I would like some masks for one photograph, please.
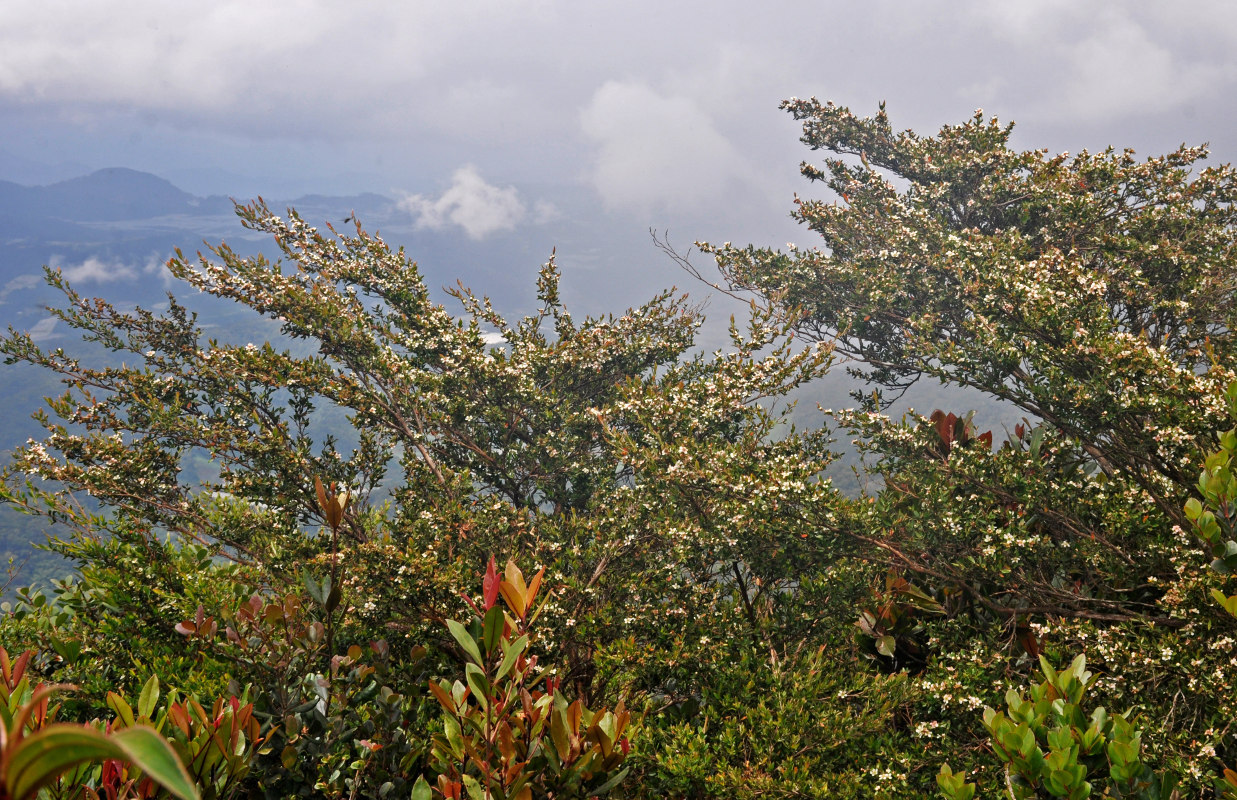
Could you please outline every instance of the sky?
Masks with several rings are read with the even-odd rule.
[[[778,245],[803,234],[788,219],[793,194],[814,192],[797,173],[800,160],[812,158],[780,101],[793,96],[829,99],[866,114],[886,100],[894,126],[928,132],[980,110],[1017,123],[1015,145],[1063,151],[1117,145],[1153,156],[1182,143],[1211,142],[1216,162],[1237,159],[1237,5],[1223,0],[1103,3],[1072,0],[849,2],[568,2],[557,0],[471,0],[394,2],[283,0],[169,3],[164,0],[0,0],[0,178],[33,185],[113,165],[155,172],[193,193],[293,198],[299,194],[377,192],[396,198],[415,230],[449,232],[471,241],[518,234],[549,248],[566,236],[648,243],[648,228],[669,229],[677,240],[749,241]]]

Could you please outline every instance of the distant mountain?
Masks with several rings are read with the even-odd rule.
[[[150,218],[174,214],[190,213],[202,206],[202,201],[154,175],[124,168],[109,168],[83,176],[45,186],[28,187],[8,182],[0,182],[0,212],[8,221],[26,221],[43,219],[78,223],[128,220]]]
[[[88,175],[33,190],[41,210],[49,215],[60,216],[77,221],[110,221],[147,218],[187,212],[197,206],[196,198],[155,175],[124,168],[110,168],[97,171]]]
[[[30,284],[27,276],[36,275],[43,263],[71,267],[91,260],[114,267],[108,271],[86,270],[96,284],[119,282],[119,276],[141,274],[141,268],[153,261],[163,262],[177,246],[191,251],[204,243],[249,238],[236,221],[233,200],[223,195],[199,197],[185,191],[160,176],[127,168],[110,168],[43,186],[30,186],[0,179],[0,306],[6,302],[6,289]],[[271,200],[271,207],[281,213],[290,206],[300,209],[315,225],[331,219],[338,223],[354,211],[366,220],[387,224],[397,212],[394,201],[379,194],[368,193],[349,197],[312,195],[290,201]],[[119,293],[141,303],[162,296],[162,284],[143,280],[141,287],[132,282]],[[13,321],[11,314],[0,311],[0,328]],[[24,298],[40,303],[44,299],[24,294]],[[113,285],[107,293],[115,297],[118,287]],[[7,297],[10,303],[21,298],[15,295]]]
[[[102,223],[133,222],[172,217],[230,216],[233,210],[233,200],[221,195],[198,197],[184,191],[159,176],[131,169],[114,167],[44,186],[27,186],[0,179],[0,235],[29,237],[33,229],[48,233],[56,225],[76,226]],[[368,193],[345,198],[310,195],[285,204],[316,210],[331,209],[333,213],[363,208],[372,212],[385,212],[394,205],[390,199],[378,194]],[[272,207],[281,208],[285,203],[272,202]],[[184,227],[196,228],[192,223]]]

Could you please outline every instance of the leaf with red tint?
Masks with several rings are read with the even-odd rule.
[[[1017,638],[1020,645],[1024,650],[1028,654],[1033,658],[1037,658],[1042,651],[1041,645],[1039,640],[1029,625],[1019,624],[1016,630]]]
[[[191,730],[191,721],[187,711],[184,706],[178,703],[173,703],[169,708],[168,715],[174,725],[187,735],[189,735]]]
[[[484,608],[487,612],[496,602],[499,594],[500,582],[497,573],[495,559],[491,556],[483,581],[483,602]]]
[[[545,568],[543,565],[538,572],[530,581],[527,588],[527,603],[531,606],[540,588],[545,572]]]
[[[325,511],[329,508],[329,501],[326,489],[320,477],[315,476],[314,480],[317,499],[321,508]]]
[[[431,680],[428,684],[430,691],[439,702],[448,712],[453,714],[457,712],[456,704],[448,691],[444,689],[438,684]]]
[[[959,417],[951,412],[947,418],[953,422],[953,433],[952,440],[964,445],[968,440],[967,420],[963,417]]]
[[[460,595],[470,607],[480,615],[484,615],[483,614],[482,610],[478,608],[474,601],[465,592],[460,592]]]
[[[943,445],[945,446],[944,452],[948,453],[949,447],[953,439],[953,430],[955,418],[952,414],[947,415],[942,410],[938,409],[932,412],[929,419],[933,424]]]

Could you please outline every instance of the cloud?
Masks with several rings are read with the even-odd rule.
[[[452,225],[461,226],[470,238],[479,239],[496,232],[513,230],[526,216],[526,208],[514,186],[498,187],[485,182],[474,165],[464,165],[453,174],[451,185],[436,200],[422,195],[409,195],[399,202],[399,207],[413,216],[416,227],[440,230]],[[543,210],[538,206],[538,217]]]
[[[11,292],[31,289],[43,284],[44,280],[42,275],[28,274],[14,277],[5,283],[3,287],[0,287],[0,304],[4,303]]]
[[[89,257],[79,263],[66,265],[61,256],[53,256],[50,262],[50,266],[61,271],[62,276],[71,284],[93,283],[100,284],[135,279],[143,275],[161,275],[164,284],[168,285],[173,279],[170,273],[163,269],[166,260],[153,255],[140,265],[131,264],[113,260],[105,260],[96,256]],[[6,290],[28,288],[24,283],[22,285],[6,286]]]
[[[54,330],[60,320],[49,317],[40,320],[27,332],[33,341],[38,342],[45,341],[53,337]]]
[[[767,6],[719,0],[703,15],[694,5],[635,0],[619,5],[546,0],[456,0],[450,3],[353,3],[346,10],[320,0],[214,0],[210,3],[168,3],[161,0],[45,0],[9,4],[0,31],[0,138],[16,156],[54,164],[67,152],[93,167],[123,164],[156,172],[210,170],[209,192],[275,195],[274,185],[292,185],[285,195],[416,187],[447,164],[502,165],[503,180],[526,189],[588,181],[613,208],[690,211],[713,224],[783,218],[792,191],[804,188],[795,167],[804,157],[796,124],[776,108],[784,97],[816,95],[870,114],[885,99],[896,126],[927,132],[966,118],[977,106],[1018,122],[1029,146],[1115,143],[1159,148],[1159,139],[1211,140],[1224,160],[1237,151],[1237,108],[1230,101],[1237,76],[1237,5],[1227,0],[1102,3],[1044,0],[909,3],[904,0],[780,0]],[[525,224],[547,218],[524,196]],[[584,215],[576,205],[558,201],[573,223]]]
[[[1142,4],[1092,5],[1055,0],[1028,0],[1022,3],[978,5],[971,24],[982,26],[1010,49],[1004,76],[994,89],[1032,98],[1036,117],[1065,121],[1098,122],[1143,117],[1185,107],[1237,80],[1237,66],[1230,55],[1217,55],[1237,47],[1237,27],[1233,13],[1200,14]]]
[[[1178,108],[1194,101],[1210,86],[1230,84],[1237,73],[1232,65],[1195,63],[1186,52],[1175,52],[1147,23],[1132,19],[1118,19],[1070,47],[1065,55],[1078,80],[1072,83],[1066,97],[1064,113],[1075,113],[1089,119],[1099,119],[1138,115],[1148,109]]]
[[[152,254],[146,261],[142,268],[143,274],[152,276],[157,275],[165,289],[169,288],[176,284],[177,280],[167,268],[167,264],[171,257],[165,256],[162,257]]]
[[[742,184],[755,181],[754,171],[713,121],[695,102],[683,95],[664,95],[641,83],[609,81],[599,88],[580,116],[583,133],[597,145],[597,156],[589,178],[608,206],[639,211],[689,206],[712,202]]]
[[[533,212],[533,220],[534,224],[541,225],[561,219],[563,215],[561,211],[554,203],[544,200],[539,200],[534,203]]]
[[[90,257],[77,265],[63,266],[53,261],[52,266],[59,268],[64,278],[71,283],[103,283],[134,279],[138,276],[138,270],[128,265],[118,262],[107,262],[95,257]]]
[[[157,0],[126,0],[82,4],[73,0],[48,0],[7,10],[0,32],[0,96],[10,103],[61,106],[73,120],[86,126],[125,110],[176,120],[181,126],[208,125],[221,132],[306,129],[358,132],[386,123],[386,133],[399,133],[410,117],[432,126],[440,115],[423,113],[429,100],[441,111],[462,86],[486,87],[486,76],[466,68],[476,46],[491,60],[513,39],[526,40],[526,33],[543,21],[542,0],[457,0],[448,4],[354,3],[345,8],[313,0],[270,0],[256,5],[246,0],[217,0],[203,4],[170,4]],[[501,77],[487,88],[495,97],[510,92]],[[455,70],[454,80],[440,79]]]

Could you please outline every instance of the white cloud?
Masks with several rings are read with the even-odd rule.
[[[454,96],[474,85],[498,97],[510,92],[502,78],[489,85],[484,75],[461,75],[476,46],[491,54],[502,52],[516,27],[526,31],[543,22],[542,0],[454,0],[450,4],[356,2],[345,7],[316,0],[215,0],[209,3],[168,3],[161,0],[111,0],[105,3],[82,3],[77,0],[46,0],[5,9],[5,24],[0,27],[0,99],[25,104],[71,104],[66,113],[85,126],[106,118],[109,112],[130,110],[214,126],[221,132],[305,129],[371,131],[377,119],[392,125],[383,133],[398,133],[407,119],[421,116],[432,125],[439,115],[425,115],[427,100],[448,109]],[[443,70],[457,72],[454,81],[437,79]]]
[[[6,282],[0,290],[0,303],[4,303],[8,295],[12,292],[31,289],[43,284],[44,279],[42,275],[28,274],[15,277]]]
[[[53,333],[59,321],[58,319],[49,317],[40,320],[27,332],[33,341],[38,342],[45,341],[53,336]]]
[[[170,271],[166,268],[169,258],[151,255],[142,268],[142,272],[147,275],[157,275],[165,289],[169,288],[176,284],[177,280]]]
[[[597,90],[581,117],[582,130],[599,148],[590,179],[608,206],[642,211],[689,206],[715,201],[738,186],[755,180],[754,172],[730,141],[718,130],[710,116],[687,96],[662,94],[641,83],[609,81]]]
[[[472,239],[480,239],[495,232],[513,230],[526,214],[526,209],[515,187],[499,187],[486,183],[474,165],[464,165],[452,175],[452,184],[436,200],[419,194],[406,196],[398,205],[413,216],[416,227],[440,230],[450,225],[460,226]]]
[[[978,106],[1018,122],[1027,145],[1065,148],[1107,143],[1159,148],[1150,131],[1167,140],[1212,141],[1221,160],[1237,154],[1237,106],[1230,102],[1237,75],[1237,5],[1229,0],[1130,0],[1120,3],[1039,0],[915,3],[904,0],[780,0],[764,6],[721,0],[707,8],[645,0],[610,5],[548,0],[454,0],[450,3],[360,1],[344,8],[321,0],[215,0],[209,3],[168,3],[163,0],[44,0],[7,4],[0,36],[0,140],[16,155],[55,164],[67,152],[93,166],[125,164],[156,172],[200,167],[237,173],[251,189],[212,184],[210,191],[273,194],[281,176],[299,192],[322,192],[332,175],[349,191],[418,185],[444,164],[503,164],[503,180],[525,188],[588,181],[616,208],[658,210],[654,223],[670,222],[663,210],[694,213],[713,223],[784,218],[791,191],[804,188],[794,169],[801,158],[816,159],[797,143],[798,126],[775,107],[785,97],[818,95],[868,114],[886,99],[895,125],[927,132],[963,119]],[[455,225],[433,195],[425,224]],[[526,196],[524,223],[547,219]],[[558,201],[573,221],[582,216],[574,205]]]
[[[92,256],[75,265],[62,265],[57,258],[52,260],[51,266],[60,269],[63,276],[69,283],[103,283],[134,279],[140,272],[132,266],[119,262],[109,262]]]
[[[1116,20],[1071,47],[1066,55],[1078,79],[1072,83],[1066,98],[1065,113],[1075,113],[1089,119],[1100,119],[1136,115],[1151,107],[1160,110],[1180,107],[1197,99],[1208,87],[1230,83],[1237,74],[1232,64],[1203,64],[1192,61],[1186,52],[1175,52],[1152,28],[1133,19]]]
[[[1230,53],[1237,42],[1237,19],[1231,10],[1214,9],[1214,13],[1190,13],[1181,8],[1141,4],[1081,4],[1057,0],[1028,0],[1018,3],[976,5],[972,22],[1010,48],[1003,77],[997,85],[1002,92],[1034,99],[1022,104],[1037,117],[1062,121],[1110,121],[1159,114],[1185,106],[1237,80],[1237,64],[1230,55],[1216,57],[1217,52]]]
[[[164,285],[168,285],[174,280],[169,272],[163,269],[166,260],[152,254],[142,265],[132,264],[91,256],[77,264],[65,264],[61,256],[53,256],[49,266],[60,270],[64,278],[70,283],[110,283],[125,280],[133,280],[142,275],[161,275]],[[23,285],[6,286],[6,290],[30,287]]]
[[[534,203],[533,212],[533,220],[534,224],[541,225],[561,219],[563,215],[561,211],[554,203],[544,200],[538,200]]]

